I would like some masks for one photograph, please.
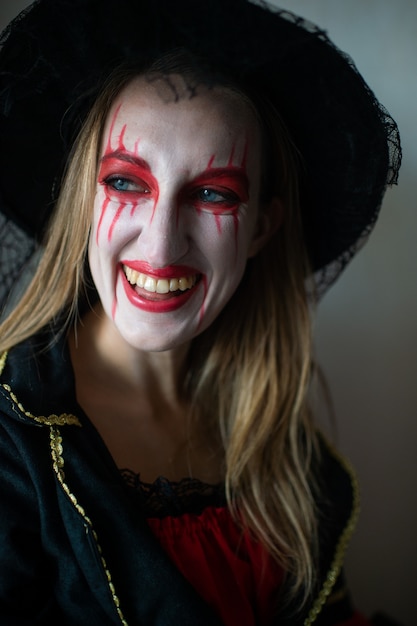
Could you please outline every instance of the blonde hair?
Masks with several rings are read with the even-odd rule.
[[[92,200],[95,194],[99,151],[104,123],[114,99],[128,79],[127,74],[119,84],[110,80],[108,88],[103,91],[92,108],[76,141],[69,157],[59,197],[44,238],[44,248],[32,280],[17,305],[0,326],[0,351],[6,350],[27,338],[65,312],[66,320],[61,321],[63,329],[77,317],[79,299],[85,286],[86,259],[92,214]]]
[[[264,183],[269,188],[265,200],[271,195],[279,196],[285,207],[284,223],[269,243],[249,263],[243,280],[234,296],[210,328],[194,340],[191,352],[187,387],[198,417],[207,421],[217,416],[226,456],[226,486],[229,504],[237,519],[242,521],[285,569],[291,579],[293,594],[302,587],[305,599],[314,584],[317,553],[316,512],[314,502],[315,481],[312,469],[313,458],[318,459],[317,439],[307,400],[312,365],[311,318],[306,282],[311,272],[303,239],[299,205],[297,172],[298,156],[279,117],[267,102],[256,104],[261,124],[269,122],[263,133],[269,137],[271,154],[265,153],[275,164],[275,179]]]
[[[213,415],[225,449],[226,469],[226,491],[230,508],[236,519],[266,546],[271,555],[284,567],[292,581],[292,592],[303,587],[305,598],[313,585],[317,544],[311,463],[315,446],[315,436],[306,401],[311,365],[310,317],[305,282],[310,272],[303,240],[299,208],[296,152],[279,117],[267,101],[245,96],[235,89],[256,112],[264,136],[263,201],[277,194],[285,206],[284,222],[278,232],[258,255],[249,262],[244,278],[233,297],[212,326],[194,340],[190,351],[184,389],[195,418],[213,422]],[[76,317],[78,302],[85,284],[86,255],[97,174],[98,155],[105,120],[115,97],[133,75],[127,71],[119,74],[101,94],[86,121],[73,150],[57,205],[46,236],[45,249],[31,284],[13,312],[0,327],[0,349],[5,350],[35,333],[65,311],[68,322]]]

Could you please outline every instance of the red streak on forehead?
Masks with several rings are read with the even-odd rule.
[[[124,137],[126,130],[127,125],[125,124],[123,127],[121,132],[119,136],[118,146],[119,150],[121,150],[125,149],[123,139],[124,141]]]
[[[245,170],[246,170],[247,163],[248,149],[248,141],[246,140],[243,154],[241,163],[241,167]]]
[[[111,142],[115,125],[120,109],[122,105],[121,102],[116,109],[113,116],[111,123],[107,140],[107,143],[105,151],[106,153],[112,150]],[[124,134],[124,131],[121,132]]]
[[[228,166],[233,166],[233,162],[235,150],[235,145],[233,145],[231,151],[230,158],[229,156]]]
[[[245,143],[241,162],[239,165],[235,165],[234,162],[236,147],[235,143],[232,147],[230,155],[228,160],[227,167],[233,167],[240,168],[246,170],[247,163],[248,149],[248,140],[246,140]],[[213,169],[213,164],[216,158],[214,153],[210,158],[207,165],[207,169]]]

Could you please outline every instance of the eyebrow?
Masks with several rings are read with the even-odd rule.
[[[150,166],[146,160],[138,156],[131,153],[120,150],[105,153],[101,159],[101,163],[105,162],[108,160],[115,159],[123,161],[137,166],[150,172],[151,172]]]
[[[245,192],[245,194],[249,195],[249,179],[244,167],[236,166],[227,166],[225,167],[209,168],[196,176],[190,183],[191,186],[201,184],[208,183],[217,179],[226,181],[229,180],[233,180],[241,186],[241,190]]]
[[[208,168],[196,176],[196,179],[200,180],[203,179],[209,179],[225,177],[229,177],[238,179],[243,180],[248,180],[247,174],[244,168],[239,166],[226,166],[224,167]]]

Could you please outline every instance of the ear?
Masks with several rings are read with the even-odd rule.
[[[281,226],[284,214],[284,207],[282,202],[279,197],[274,197],[267,203],[260,206],[259,213],[255,230],[249,250],[248,258],[256,256]]]

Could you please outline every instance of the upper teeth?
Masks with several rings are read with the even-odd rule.
[[[124,264],[123,268],[128,281],[132,285],[136,285],[150,292],[163,294],[180,290],[184,291],[194,286],[196,281],[196,275],[180,277],[180,278],[170,278],[157,279],[151,276],[139,272],[125,265]]]

